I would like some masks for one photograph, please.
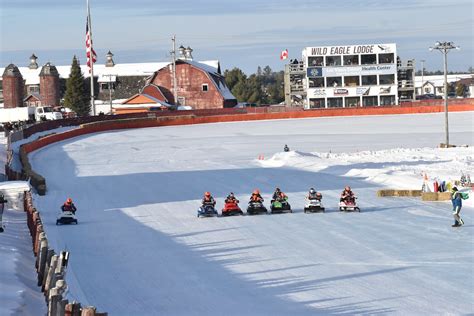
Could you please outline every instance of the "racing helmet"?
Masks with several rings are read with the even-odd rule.
[[[316,192],[314,188],[310,188],[309,193],[313,194],[317,193]]]
[[[207,191],[207,193],[206,191],[204,195],[207,197],[210,197],[211,193]]]
[[[252,194],[256,195],[260,194],[260,193],[259,189],[255,189]]]

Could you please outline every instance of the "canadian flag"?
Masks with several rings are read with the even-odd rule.
[[[288,50],[286,49],[282,51],[280,55],[280,60],[284,60],[288,58]]]

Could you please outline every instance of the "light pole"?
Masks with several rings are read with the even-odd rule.
[[[420,90],[421,88],[420,95],[424,95],[424,87],[423,89],[424,81],[424,66],[425,60],[420,60],[422,68],[421,71],[422,80]]]
[[[431,51],[435,49],[443,53],[444,61],[444,93],[445,123],[445,127],[446,141],[445,145],[447,149],[449,146],[449,139],[448,116],[448,93],[447,89],[448,85],[447,78],[447,56],[448,52],[452,49],[461,49],[457,46],[455,46],[453,42],[440,42],[436,42],[434,47],[430,47],[429,50]]]

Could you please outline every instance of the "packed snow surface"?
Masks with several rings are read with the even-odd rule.
[[[349,117],[226,123],[139,129],[86,135],[46,147],[30,155],[33,168],[47,178],[48,191],[46,197],[35,196],[51,246],[58,250],[67,249],[71,253],[67,276],[69,287],[68,297],[114,315],[274,315],[369,314],[432,315],[474,313],[473,209],[470,200],[466,201],[461,213],[466,225],[457,229],[450,227],[453,221],[450,202],[423,202],[417,198],[377,198],[376,191],[382,188],[421,189],[425,172],[430,180],[458,180],[462,172],[473,171],[473,113],[450,113],[450,139],[452,143],[471,145],[467,148],[435,149],[444,139],[444,114]],[[259,187],[268,205],[272,191],[278,186],[288,195],[294,212],[290,214],[197,219],[196,212],[204,191],[211,191],[217,200],[217,207],[222,209],[225,196],[231,191],[235,193],[244,209],[252,190]],[[78,208],[79,225],[55,226],[55,220],[60,206],[67,197],[72,197]],[[357,195],[362,213],[341,213],[337,207],[339,195],[345,185],[350,185]],[[311,186],[322,192],[326,214],[303,214],[304,196]],[[285,143],[292,149],[287,153],[282,152]]]

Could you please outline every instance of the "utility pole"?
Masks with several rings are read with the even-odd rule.
[[[421,88],[420,94],[423,95],[424,95],[424,87],[423,89],[424,81],[424,66],[425,60],[420,60],[422,67],[421,71],[422,79],[421,86],[420,90]]]
[[[175,105],[178,105],[177,94],[177,88],[176,69],[176,37],[177,36],[173,35],[172,40],[172,49],[171,53],[172,57],[172,72],[173,88],[173,92]]]
[[[110,114],[112,114],[112,108],[113,110],[112,103],[112,77],[117,77],[117,75],[109,74],[107,74],[102,76],[110,78],[109,79],[108,84],[109,96],[110,110]]]
[[[434,48],[439,51],[443,54],[444,60],[444,97],[445,119],[445,125],[446,143],[445,145],[447,149],[449,146],[449,139],[448,116],[448,97],[447,66],[447,56],[448,52],[452,49],[461,49],[457,46],[454,46],[454,42],[440,42],[436,42],[434,47],[430,47],[429,49],[431,52]]]

